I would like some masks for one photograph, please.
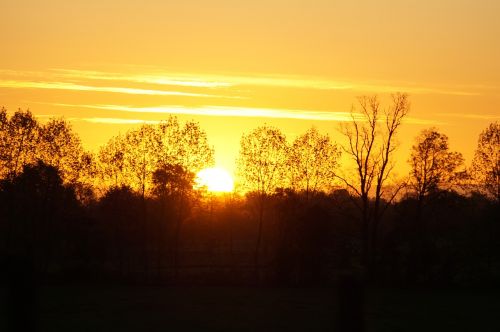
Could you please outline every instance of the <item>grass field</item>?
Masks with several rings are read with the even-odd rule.
[[[46,331],[328,331],[335,331],[336,297],[334,290],[326,288],[274,288],[212,287],[186,287],[180,288],[71,285],[39,289],[39,331]],[[500,312],[500,293],[485,291],[447,291],[383,290],[368,290],[365,307],[367,331],[500,331],[498,316]],[[5,310],[2,310],[0,330],[5,326]]]

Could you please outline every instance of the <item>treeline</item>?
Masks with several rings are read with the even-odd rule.
[[[3,107],[0,111],[0,178],[6,178],[19,174],[22,170],[24,165],[35,164],[39,161],[58,169],[65,184],[69,184],[78,188],[79,194],[100,196],[112,187],[128,186],[142,195],[150,194],[154,171],[173,165],[179,165],[188,171],[194,173],[213,164],[213,149],[209,146],[206,134],[196,122],[187,122],[182,126],[174,116],[156,125],[144,125],[137,129],[112,138],[94,154],[84,150],[77,134],[73,132],[70,124],[62,118],[54,118],[43,124],[39,123],[30,111],[18,110],[10,118]],[[93,198],[81,196],[82,200]]]
[[[376,97],[361,98],[350,122],[342,124],[341,131],[347,142],[343,147],[312,128],[290,143],[278,128],[262,126],[243,136],[237,162],[239,183],[245,194],[215,195],[193,187],[196,172],[213,164],[213,151],[203,130],[193,121],[181,125],[174,116],[156,125],[146,125],[113,138],[95,154],[84,151],[78,137],[64,119],[52,119],[41,125],[29,111],[18,111],[9,117],[5,109],[0,110],[0,231],[3,258],[30,257],[41,279],[103,279],[184,283],[207,282],[245,283],[268,282],[294,284],[331,282],[341,273],[358,273],[375,282],[406,283],[497,283],[500,279],[499,167],[500,125],[494,122],[481,133],[472,166],[466,167],[460,153],[449,150],[448,137],[435,128],[425,129],[416,139],[409,156],[411,171],[407,178],[393,179],[395,137],[409,109],[408,96],[397,93],[385,109]],[[352,166],[340,165],[342,154],[353,162]]]

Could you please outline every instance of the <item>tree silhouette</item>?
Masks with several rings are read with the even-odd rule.
[[[137,240],[133,241],[135,236],[140,230],[141,214],[141,197],[129,187],[122,186],[120,187],[113,187],[105,193],[98,203],[99,213],[102,219],[101,223],[109,237],[106,248],[106,252],[101,254],[107,254],[107,258],[118,263],[117,269],[120,276],[126,276],[130,271],[134,251],[137,247]]]
[[[9,139],[8,132],[9,120],[7,116],[7,110],[3,106],[0,110],[0,178],[5,177],[8,170],[7,164],[10,158],[8,153],[9,151]]]
[[[500,202],[500,123],[494,122],[489,125],[479,136],[478,143],[472,165],[472,175],[477,182],[482,188],[486,194]]]
[[[186,170],[180,165],[165,165],[156,170],[153,175],[153,192],[161,202],[162,210],[162,215],[167,219],[172,219],[174,225],[172,247],[172,262],[174,267],[175,277],[177,277],[179,263],[180,241],[181,229],[184,219],[188,216],[190,207],[194,200],[194,174]],[[164,226],[164,222],[157,223],[157,239],[158,241],[157,246],[159,251],[158,258],[158,270],[160,274],[163,250],[165,247],[165,240],[166,230]]]
[[[429,238],[429,224],[430,218],[424,215],[429,195],[438,195],[442,190],[446,191],[452,188],[461,174],[459,168],[463,163],[463,158],[460,153],[449,151],[448,137],[433,128],[422,130],[412,147],[409,162],[411,166],[410,179],[410,188],[414,191],[416,198],[416,210],[413,228],[413,234],[410,241],[412,257],[411,258],[412,264],[410,270],[413,278],[417,278],[424,274],[430,264],[430,259],[432,256],[433,245]]]
[[[0,177],[4,177],[10,174],[17,174],[22,170],[24,165],[36,162],[36,154],[39,132],[39,126],[33,115],[29,110],[25,111],[19,110],[14,113],[10,118],[7,117],[6,110],[2,109],[0,116],[1,125],[0,125],[2,145],[0,152]]]
[[[410,186],[414,191],[418,201],[422,203],[429,194],[439,189],[448,189],[453,185],[460,175],[459,167],[463,165],[463,158],[460,153],[449,151],[448,137],[444,134],[440,133],[436,128],[424,129],[417,138],[411,150],[411,155],[409,161],[411,168]]]
[[[259,272],[259,262],[262,238],[264,214],[264,207],[266,196],[274,192],[277,187],[287,185],[284,182],[288,152],[288,147],[285,136],[279,129],[265,125],[257,128],[241,138],[239,156],[237,160],[238,177],[244,181],[243,185],[248,189],[257,195],[258,213],[258,227],[254,261],[257,275]]]
[[[286,164],[288,152],[288,147],[285,136],[278,128],[265,125],[257,128],[247,135],[243,135],[240,142],[240,147],[239,156],[237,160],[237,166],[239,178],[243,181],[243,185],[247,190],[256,192],[262,195],[269,194],[279,187],[285,187],[287,184],[284,179],[286,174]]]
[[[70,183],[75,183],[80,179],[81,159],[84,152],[79,137],[73,132],[69,123],[63,119],[51,119],[40,128],[39,137],[39,141],[37,149],[37,156],[47,164],[55,167],[60,170],[63,180]]]
[[[67,219],[68,212],[77,202],[72,188],[64,186],[59,171],[54,167],[40,161],[36,164],[25,165],[22,172],[16,176],[2,180],[0,184],[2,205],[4,209],[3,213],[6,217],[7,222],[6,239],[6,251],[11,253],[27,255],[34,255],[38,262],[38,266],[44,274],[58,251],[61,243],[58,234],[63,222]]]
[[[98,155],[98,174],[101,182],[99,186],[106,188],[123,186],[128,182],[126,178],[125,167],[125,160],[124,156],[125,152],[125,140],[120,134],[118,136],[111,138],[105,145],[100,148]]]
[[[179,159],[179,164],[183,166],[188,171],[195,174],[202,169],[214,165],[214,149],[208,143],[208,139],[205,131],[202,130],[197,122],[190,121],[186,122],[181,131],[181,138],[180,143],[178,146],[179,149],[176,153]]]
[[[314,193],[320,190],[329,190],[332,186],[336,170],[341,153],[336,144],[332,143],[328,135],[321,135],[314,127],[295,139],[290,149],[288,164],[291,180],[291,186],[294,190],[301,191],[305,191],[307,200],[310,193]]]
[[[128,132],[124,135],[119,135],[111,139],[99,152],[99,166],[100,174],[107,186],[128,184],[144,196],[151,194],[153,173],[158,168],[170,165],[180,165],[190,172],[195,173],[204,168],[214,164],[213,149],[209,146],[206,134],[196,122],[187,122],[181,127],[176,117],[172,116],[156,125],[143,125],[139,128]]]
[[[53,118],[39,127],[39,139],[36,148],[36,158],[42,160],[45,164],[53,166],[59,170],[64,183],[68,183],[73,186],[80,201],[84,202],[88,202],[93,199],[93,188],[95,184],[96,165],[93,154],[85,151],[77,134],[73,131],[71,126],[67,121],[62,118],[58,119]]]
[[[394,168],[393,154],[396,148],[395,137],[403,119],[409,111],[410,106],[407,94],[399,93],[392,95],[392,104],[382,112],[379,100],[376,96],[370,97],[360,97],[359,102],[360,112],[355,114],[355,108],[351,112],[352,121],[342,126],[342,132],[349,142],[342,148],[349,158],[354,162],[356,169],[354,177],[350,178],[344,175],[337,175],[354,194],[358,197],[360,202],[356,204],[361,213],[362,241],[362,258],[365,265],[370,268],[377,247],[378,227],[387,205],[396,197],[399,187],[388,197],[388,202],[384,205],[383,195],[385,186]],[[370,198],[375,202],[371,205]]]
[[[154,152],[154,128],[150,125],[142,125],[139,129],[128,132],[125,136],[125,154],[128,158],[125,159],[125,164],[129,171],[131,176],[130,177],[131,184],[144,198],[151,182],[151,177],[155,167],[156,160]]]
[[[64,183],[70,183],[75,189],[79,198],[83,201],[87,201],[93,197],[93,192],[95,169],[94,159],[92,154],[84,151],[79,138],[73,131],[69,123],[63,119],[50,119],[43,125],[39,123],[29,111],[17,111],[9,118],[6,111],[3,107],[0,111],[0,178],[4,178],[10,175],[18,174],[26,164],[35,164],[39,159],[47,165],[55,166],[59,171]]]

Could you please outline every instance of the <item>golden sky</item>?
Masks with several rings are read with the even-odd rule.
[[[410,93],[412,110],[401,131],[399,161],[403,169],[414,137],[423,128],[436,126],[450,137],[451,149],[461,151],[470,162],[480,132],[491,122],[500,120],[500,0],[404,0],[352,1],[320,0],[261,0],[247,1],[225,0],[206,1],[198,0],[169,1],[93,0],[80,1],[54,0],[0,0],[0,105],[12,110],[28,108],[41,119],[61,115],[69,119],[87,147],[95,150],[113,135],[145,122],[153,122],[166,118],[170,112],[182,119],[198,120],[215,147],[217,164],[232,171],[242,133],[264,123],[279,126],[291,140],[312,125],[341,142],[337,128],[360,95],[377,94],[383,99],[391,92],[401,91]]]

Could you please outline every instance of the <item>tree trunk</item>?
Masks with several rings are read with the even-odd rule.
[[[370,264],[369,254],[370,250],[370,231],[369,206],[369,202],[368,197],[363,197],[362,200],[363,207],[362,208],[362,262],[363,266],[368,269]]]
[[[255,266],[255,273],[256,281],[259,282],[260,278],[260,265],[259,267],[260,261],[259,262],[260,256],[260,251],[262,240],[263,219],[264,213],[264,197],[262,196],[260,197],[259,206],[259,218],[258,231],[256,245],[254,262]]]

